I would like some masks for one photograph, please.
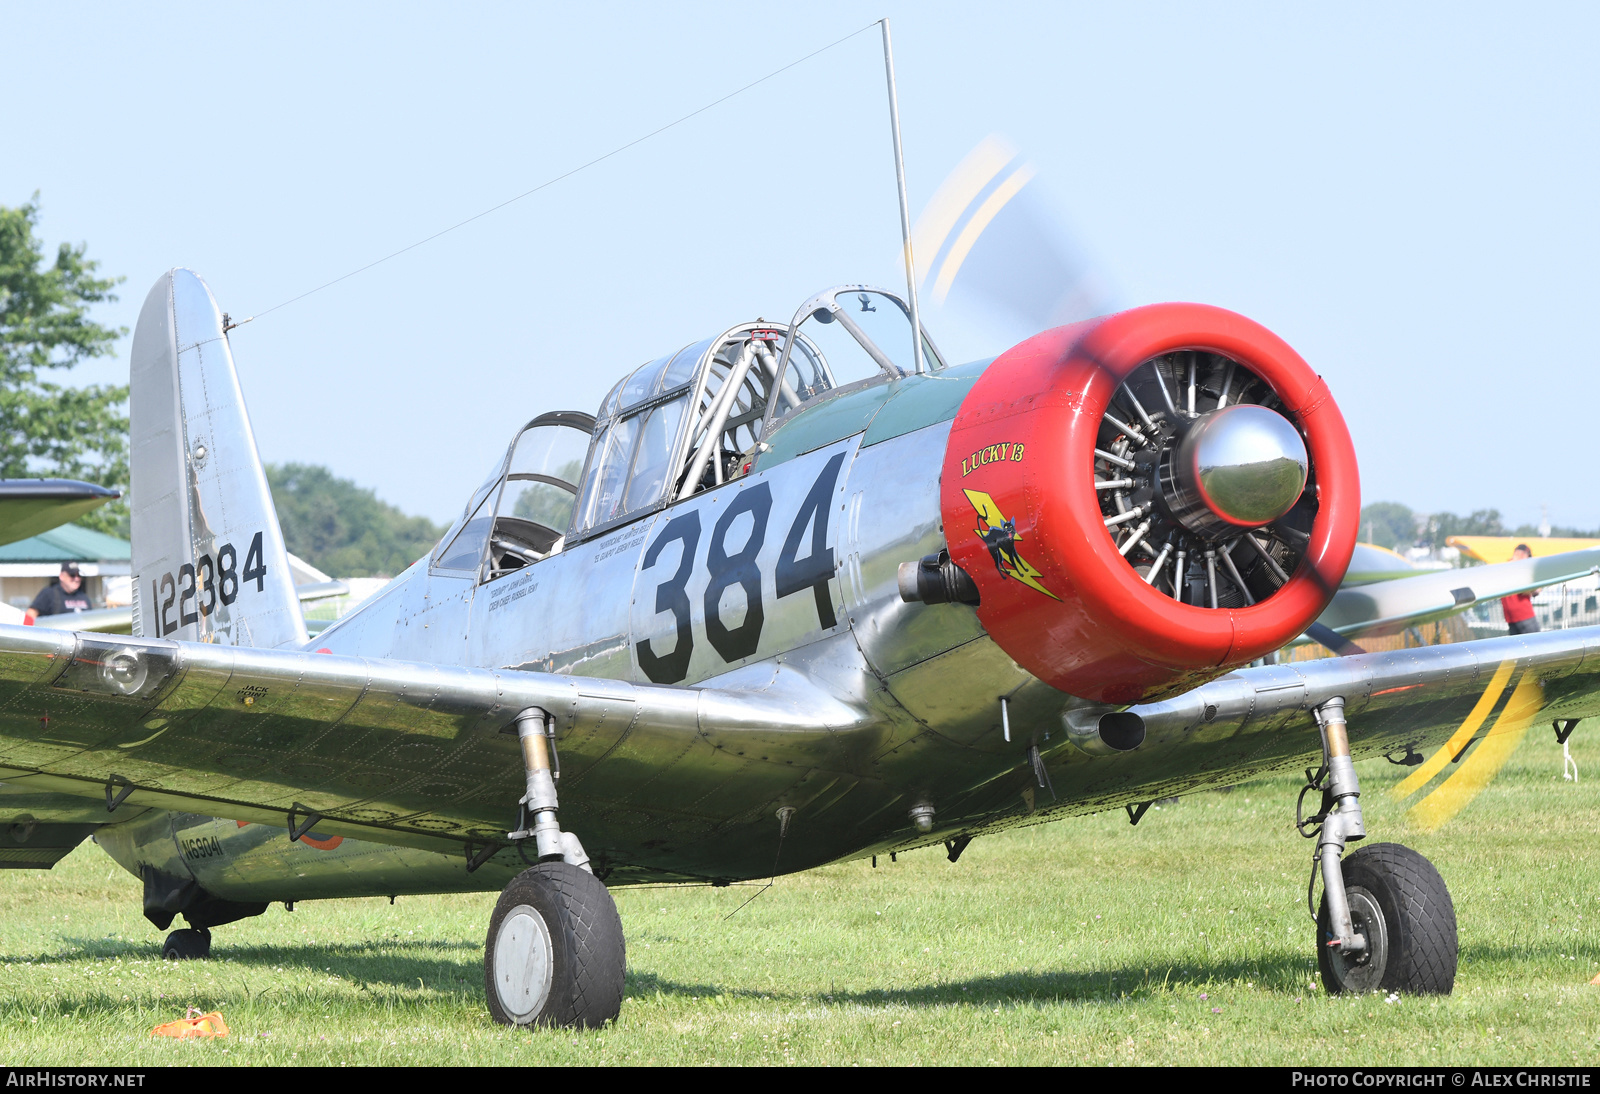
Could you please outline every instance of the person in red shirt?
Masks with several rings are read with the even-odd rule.
[[[1535,618],[1531,594],[1524,592],[1502,598],[1500,602],[1509,633],[1515,635],[1535,633],[1540,630],[1539,621]],[[1526,544],[1520,544],[1513,550],[1513,559],[1525,559],[1531,557],[1531,551]]]

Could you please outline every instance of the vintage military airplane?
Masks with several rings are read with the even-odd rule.
[[[1152,305],[1045,332],[986,362],[949,364],[925,335],[919,369],[908,310],[893,293],[854,285],[813,296],[788,323],[744,322],[634,369],[590,413],[542,413],[521,430],[436,548],[360,609],[308,640],[218,307],[198,277],[178,269],[162,277],[143,305],[132,353],[135,638],[0,627],[0,794],[17,848],[48,866],[88,834],[144,883],[144,912],[161,930],[185,916],[164,945],[169,956],[205,955],[212,929],[285,900],[498,888],[484,955],[488,1009],[498,1022],[596,1025],[620,1011],[625,941],[607,885],[680,880],[719,884],[942,842],[954,861],[972,839],[1012,826],[1124,806],[1135,822],[1151,800],[1305,765],[1321,805],[1301,821],[1325,885],[1316,948],[1329,990],[1451,991],[1456,965],[1456,918],[1444,881],[1421,855],[1391,843],[1344,851],[1364,834],[1354,759],[1440,749],[1411,776],[1421,787],[1452,759],[1500,756],[1540,717],[1564,731],[1600,710],[1600,632],[1572,631],[1285,665],[1247,666],[1304,632],[1334,597],[1354,547],[1360,498],[1354,449],[1328,387],[1285,342],[1240,315],[1203,305]]]

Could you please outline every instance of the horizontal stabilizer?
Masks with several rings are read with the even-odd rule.
[[[41,628],[70,631],[86,631],[103,633],[132,634],[133,612],[131,607],[112,607],[101,609],[38,617],[33,625]],[[329,580],[294,587],[297,597],[303,603],[347,595],[350,588],[345,581]]]

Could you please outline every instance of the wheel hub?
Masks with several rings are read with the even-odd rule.
[[[1354,930],[1364,937],[1367,943],[1364,950],[1348,955],[1335,951],[1332,962],[1343,990],[1348,993],[1361,994],[1381,989],[1387,967],[1389,943],[1386,924],[1379,902],[1366,888],[1356,886],[1346,888]]]
[[[542,1012],[551,990],[554,969],[553,948],[548,925],[536,909],[526,904],[515,906],[503,919],[496,937],[493,967],[495,987],[502,1010],[518,1025],[529,1024]]]

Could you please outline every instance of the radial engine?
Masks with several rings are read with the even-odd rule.
[[[1304,631],[1326,607],[1350,562],[1360,518],[1357,463],[1347,427],[1324,382],[1286,343],[1256,323],[1222,308],[1162,303],[1045,332],[1003,353],[973,386],[954,421],[942,471],[941,509],[951,561],[976,583],[979,618],[1005,652],[1035,676],[1075,696],[1116,705],[1147,701],[1182,691],[1276,650]]]

